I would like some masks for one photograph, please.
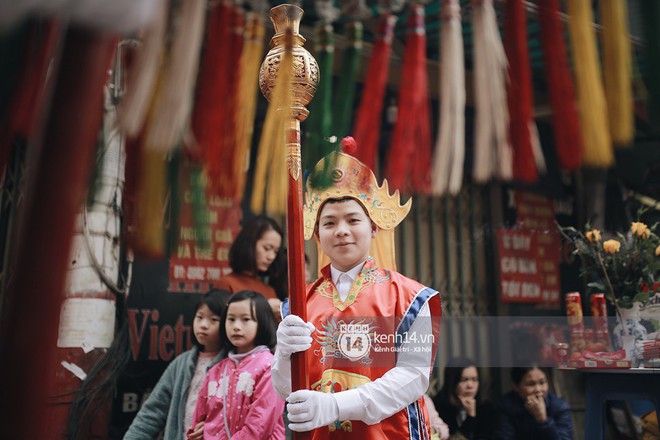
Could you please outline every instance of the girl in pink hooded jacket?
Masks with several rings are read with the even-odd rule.
[[[195,410],[193,428],[189,432],[188,439],[193,440],[223,440],[264,439],[283,440],[285,436],[283,417],[284,401],[277,396],[271,383],[270,367],[273,357],[271,352],[276,342],[275,325],[271,309],[267,301],[261,294],[251,291],[238,291],[229,299],[221,327],[221,337],[226,347],[232,349],[227,358],[209,370],[201,389]]]

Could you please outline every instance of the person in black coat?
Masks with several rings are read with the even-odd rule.
[[[504,396],[498,406],[500,413],[495,433],[495,440],[572,440],[573,436],[572,418],[569,404],[565,401],[550,392],[546,373],[541,369],[534,367],[522,368],[518,367],[511,370],[511,375],[513,390]]]
[[[479,372],[474,361],[466,358],[454,358],[449,360],[445,368],[443,387],[433,400],[440,417],[449,427],[451,439],[488,440],[492,439],[496,418],[495,411],[491,403],[481,400],[479,381]]]

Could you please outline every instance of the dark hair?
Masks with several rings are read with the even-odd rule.
[[[318,222],[318,217],[326,205],[344,203],[350,201],[354,201],[358,203],[358,204],[363,210],[369,219],[371,220],[369,213],[365,207],[362,202],[355,197],[349,196],[343,196],[345,197],[334,198],[330,198],[326,199],[320,207],[319,207],[317,215],[317,224]]]
[[[254,342],[255,346],[264,345],[273,350],[276,344],[276,328],[272,310],[269,303],[263,295],[257,292],[249,290],[242,290],[233,294],[229,300],[222,316],[220,331],[220,335],[221,341],[225,347],[235,348],[228,339],[226,331],[226,324],[227,315],[230,304],[245,300],[250,300],[251,316],[257,323],[257,331]]]
[[[474,367],[477,371],[478,378],[482,377],[481,376],[479,369],[474,361],[468,358],[460,357],[454,357],[449,360],[444,370],[444,378],[443,385],[437,396],[436,401],[445,404],[452,404],[452,400],[457,400],[456,389],[461,380],[462,375],[464,370],[469,367]],[[481,395],[482,387],[480,386],[477,391],[475,398],[477,402],[481,402]]]
[[[228,301],[232,294],[230,291],[223,289],[211,289],[199,299],[195,307],[195,315],[193,315],[193,319],[200,307],[205,305],[215,314],[221,317],[225,311]],[[192,335],[193,342],[201,351],[205,347],[197,341],[193,330]]]
[[[266,231],[272,230],[279,234],[284,242],[284,235],[281,228],[276,221],[266,216],[257,216],[245,222],[240,231],[235,238],[229,250],[229,264],[233,272],[239,274],[257,274],[266,278],[265,282],[273,288],[280,299],[282,300],[287,297],[287,277],[286,256],[283,244],[280,248],[278,254],[265,273],[258,273],[256,265],[256,244]]]
[[[513,367],[510,372],[510,376],[512,381],[515,385],[519,385],[526,374],[534,369],[538,369],[543,372],[546,377],[546,380],[549,380],[550,377],[548,372],[546,369],[536,366],[528,366],[524,367]]]

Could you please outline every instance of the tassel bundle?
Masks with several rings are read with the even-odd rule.
[[[319,23],[316,28],[315,45],[315,52],[318,65],[320,78],[314,100],[310,107],[310,114],[305,123],[306,127],[304,133],[306,140],[304,149],[302,153],[302,164],[304,173],[309,173],[318,161],[334,150],[334,144],[329,141],[331,135],[333,114],[332,110],[334,57],[335,51],[334,45],[333,26],[329,23]],[[318,187],[328,187],[332,182],[329,173],[320,173],[325,178],[313,182]]]
[[[139,150],[140,156],[132,166],[138,167],[134,184],[135,204],[134,203],[135,230],[133,245],[135,253],[158,259],[165,254],[164,212],[167,189],[167,154],[177,146],[187,124],[192,102],[192,91],[196,74],[205,14],[205,2],[198,0],[182,2],[180,14],[181,20],[165,62],[165,66],[158,77],[140,140]]]
[[[550,102],[553,113],[553,124],[557,157],[559,166],[565,170],[573,172],[579,168],[582,162],[582,142],[574,88],[568,59],[565,47],[563,27],[560,16],[559,0],[540,0],[539,5],[539,17],[545,68],[548,85]]]
[[[341,71],[333,105],[333,128],[332,133],[339,139],[341,139],[349,134],[353,114],[356,85],[360,69],[360,65],[362,56],[362,41],[363,27],[361,22],[357,21],[352,21],[346,24],[347,41],[340,65]]]
[[[505,48],[509,63],[509,87],[508,96],[510,120],[510,137],[513,148],[513,175],[515,180],[527,183],[533,183],[538,181],[538,171],[545,171],[545,163],[541,149],[535,122],[533,118],[533,103],[531,75],[527,42],[526,15],[522,0],[507,0],[506,9]]]
[[[148,28],[143,31],[141,45],[137,50],[132,64],[128,71],[126,83],[126,91],[123,96],[119,108],[118,117],[120,126],[127,136],[134,137],[138,135],[144,124],[153,96],[163,56],[168,19],[168,3],[164,0],[156,0],[157,3],[154,20]]]
[[[400,83],[398,112],[387,160],[386,177],[393,188],[420,194],[428,194],[430,189],[431,134],[426,55],[426,40],[423,5],[412,4],[408,18],[406,44],[403,60],[403,70]]]
[[[206,0],[187,0],[182,2],[177,25],[171,47],[166,58],[165,67],[160,79],[161,83],[157,90],[152,109],[153,114],[145,136],[146,147],[163,152],[168,152],[177,146],[186,128],[192,107],[193,93],[198,67],[198,62],[204,26]]]
[[[260,15],[250,11],[246,16],[246,26],[244,42],[240,60],[240,75],[237,100],[236,133],[236,148],[234,162],[236,185],[234,199],[241,200],[244,194],[246,178],[250,160],[250,151],[254,128],[257,103],[258,85],[258,78],[264,47],[265,26]]]
[[[133,249],[136,254],[152,258],[162,258],[165,251],[164,217],[165,209],[167,173],[167,164],[165,153],[148,148],[145,144],[141,151],[141,156],[138,162],[140,167],[137,182],[135,212],[135,220],[136,230],[133,243]]]
[[[592,25],[593,17],[590,1],[582,0],[567,0],[567,10],[570,16],[569,29],[574,64],[576,84],[582,132],[584,165],[605,168],[611,166],[614,162],[613,150],[608,124],[607,108],[601,79],[596,42]]]
[[[372,170],[376,170],[376,160],[385,92],[390,60],[394,28],[396,17],[390,14],[385,14],[381,17],[366,77],[370,79],[365,85],[356,118],[354,130],[354,138],[360,147],[355,157],[363,162]]]
[[[633,142],[634,134],[634,123],[632,89],[631,75],[632,69],[631,51],[628,28],[628,19],[627,2],[619,0],[606,0],[600,2],[603,29],[602,38],[604,81],[611,137],[615,145],[628,146]]]
[[[255,213],[261,213],[265,212],[271,215],[282,215],[286,213],[287,179],[287,170],[285,156],[285,146],[288,141],[287,137],[289,128],[291,124],[291,108],[293,100],[291,84],[293,77],[292,30],[288,29],[285,36],[285,49],[281,56],[281,60],[274,88],[270,94],[271,98],[264,124],[258,148],[250,209]]]
[[[432,191],[434,195],[443,195],[448,192],[454,195],[460,191],[462,185],[465,148],[465,88],[463,44],[461,27],[460,6],[457,0],[443,0],[441,15],[442,19],[441,40],[441,78],[440,91],[441,103],[439,123],[439,132],[433,161],[432,184]]]
[[[502,180],[510,180],[512,176],[512,150],[509,140],[509,114],[506,91],[507,83],[507,60],[500,35],[492,0],[472,0],[473,9],[472,14],[474,57],[474,97],[476,113],[473,176],[474,182],[485,183],[494,176]]]
[[[197,95],[192,121],[193,132],[196,144],[192,149],[193,157],[204,160],[211,185],[211,192],[221,197],[233,197],[236,192],[236,175],[235,162],[237,115],[237,94],[240,71],[235,67],[239,66],[243,40],[244,12],[226,0],[214,7],[209,18],[204,57],[198,82]]]

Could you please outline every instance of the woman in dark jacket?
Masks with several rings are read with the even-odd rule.
[[[569,403],[549,392],[548,379],[544,371],[535,367],[526,368],[512,368],[511,375],[513,390],[504,396],[498,406],[500,413],[495,434],[496,440],[572,440],[573,436],[572,418]]]
[[[439,415],[448,426],[452,439],[488,440],[493,438],[493,431],[496,419],[493,406],[488,402],[483,402],[480,396],[479,372],[472,360],[464,358],[454,358],[449,360],[444,371],[444,380],[443,387],[433,400]]]

